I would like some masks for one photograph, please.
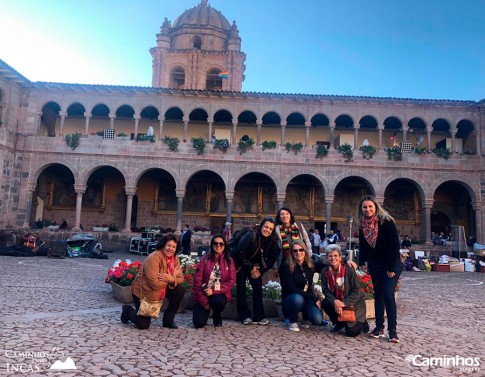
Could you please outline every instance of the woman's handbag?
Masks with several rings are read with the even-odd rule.
[[[151,301],[143,297],[142,299],[140,301],[140,305],[137,314],[139,316],[152,317],[150,318],[158,319],[159,314],[162,306],[163,300]],[[141,290],[142,296],[143,296],[143,289],[141,286]]]
[[[337,319],[340,322],[354,322],[356,321],[356,317],[355,313],[354,308],[353,306],[344,306],[346,307],[342,307],[342,311],[339,315]]]

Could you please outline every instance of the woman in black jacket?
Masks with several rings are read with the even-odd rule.
[[[262,275],[267,271],[272,268],[277,259],[278,255],[280,251],[277,236],[275,232],[275,221],[271,218],[267,217],[262,220],[259,226],[256,230],[249,230],[242,237],[235,248],[230,252],[236,266],[237,304],[237,309],[240,320],[245,325],[254,324],[267,325],[269,322],[265,317],[263,305],[262,288]],[[253,290],[253,314],[252,318],[247,304],[246,295],[246,281],[248,278]]]
[[[359,235],[359,265],[363,267],[366,262],[374,286],[376,327],[368,336],[375,338],[384,337],[384,308],[387,313],[389,338],[390,342],[398,343],[399,339],[397,335],[397,307],[394,295],[400,274],[402,270],[402,264],[399,251],[400,247],[399,239],[394,220],[377,202],[374,197],[368,195],[362,198],[359,205],[359,218],[360,222]]]

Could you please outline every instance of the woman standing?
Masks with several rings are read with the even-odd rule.
[[[197,266],[194,278],[192,296],[194,302],[193,313],[193,323],[196,328],[204,327],[207,323],[211,308],[213,312],[213,322],[214,326],[218,327],[222,326],[222,318],[221,314],[224,309],[226,304],[231,301],[231,290],[235,284],[236,278],[235,266],[232,258],[228,255],[227,248],[227,243],[222,235],[215,235],[212,239],[209,253],[204,256]]]
[[[359,206],[359,218],[360,222],[359,235],[359,265],[363,267],[366,262],[374,286],[375,302],[376,328],[368,336],[375,338],[384,337],[384,308],[387,313],[389,338],[390,342],[398,343],[399,339],[397,335],[397,307],[394,295],[400,274],[402,270],[402,264],[399,251],[400,247],[398,235],[394,220],[380,205],[373,196],[364,196],[361,200]]]
[[[245,325],[256,323],[262,325],[267,325],[269,322],[265,317],[263,305],[262,288],[262,275],[267,271],[272,268],[278,257],[279,251],[278,241],[275,231],[275,222],[272,218],[266,217],[261,222],[256,231],[249,229],[242,237],[235,248],[231,252],[231,256],[235,262],[237,271],[236,275],[237,293],[237,309],[240,320]],[[253,313],[252,320],[246,299],[246,281],[248,278],[253,290]]]
[[[304,240],[307,250],[311,258],[312,252],[312,245],[306,230],[301,223],[297,224],[292,212],[289,208],[283,207],[278,210],[276,217],[276,232],[279,238],[281,244],[281,248],[283,252],[283,259],[289,258],[290,250],[290,245],[297,240]],[[279,266],[282,263],[278,263]]]
[[[297,317],[298,313],[302,312],[303,318],[315,325],[322,325],[323,319],[319,297],[314,290],[313,279],[313,275],[315,271],[315,267],[314,263],[308,254],[306,244],[301,240],[297,240],[292,243],[290,255],[281,265],[279,271],[282,289],[282,302],[283,308],[289,320],[289,330],[299,332],[299,327],[297,323]]]
[[[135,310],[131,305],[123,305],[121,317],[121,322],[126,324],[131,321],[139,329],[149,329],[151,322],[151,318],[137,315],[140,306],[140,302],[143,297],[151,301],[162,300],[166,298],[170,299],[168,307],[165,311],[163,317],[163,327],[171,329],[176,329],[177,327],[174,322],[175,315],[185,294],[185,289],[181,284],[184,280],[178,257],[175,254],[179,246],[178,237],[172,233],[165,234],[156,246],[156,250],[152,253],[148,255],[133,282],[131,290],[135,306]]]
[[[327,245],[326,251],[330,265],[322,270],[322,290],[325,298],[322,302],[322,308],[327,314],[334,325],[330,332],[338,332],[344,328],[347,336],[355,337],[362,332],[367,333],[369,330],[369,325],[366,319],[366,309],[365,298],[360,292],[360,285],[355,270],[351,267],[342,262],[341,247],[335,244]],[[338,321],[338,316],[342,311],[344,306],[353,306],[356,318],[355,322],[344,322]]]

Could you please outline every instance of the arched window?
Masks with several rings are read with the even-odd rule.
[[[201,37],[197,36],[196,35],[193,39],[193,48],[196,49],[201,49],[202,47],[202,42]]]
[[[220,74],[221,70],[216,68],[213,68],[208,71],[206,81],[206,89],[209,90],[222,90],[222,78],[219,77],[219,72]]]
[[[171,88],[178,89],[185,89],[185,70],[181,67],[176,67],[172,70],[171,77]]]

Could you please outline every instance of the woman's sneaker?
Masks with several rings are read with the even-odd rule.
[[[253,323],[253,322],[250,318],[246,318],[242,323],[244,325],[252,325]]]
[[[260,319],[262,320],[255,322],[259,325],[267,325],[271,322],[269,320],[265,319]]]
[[[299,327],[297,323],[290,323],[289,326],[289,330],[291,331],[298,332],[300,331]]]
[[[376,338],[376,339],[378,338],[385,337],[383,329],[381,329],[375,328],[370,334],[369,332],[369,337]]]
[[[399,343],[399,339],[397,335],[396,331],[390,331],[389,334],[389,342],[398,343]]]
[[[302,322],[301,320],[300,326],[301,328],[306,329],[310,328],[311,322],[307,320],[303,320]]]

